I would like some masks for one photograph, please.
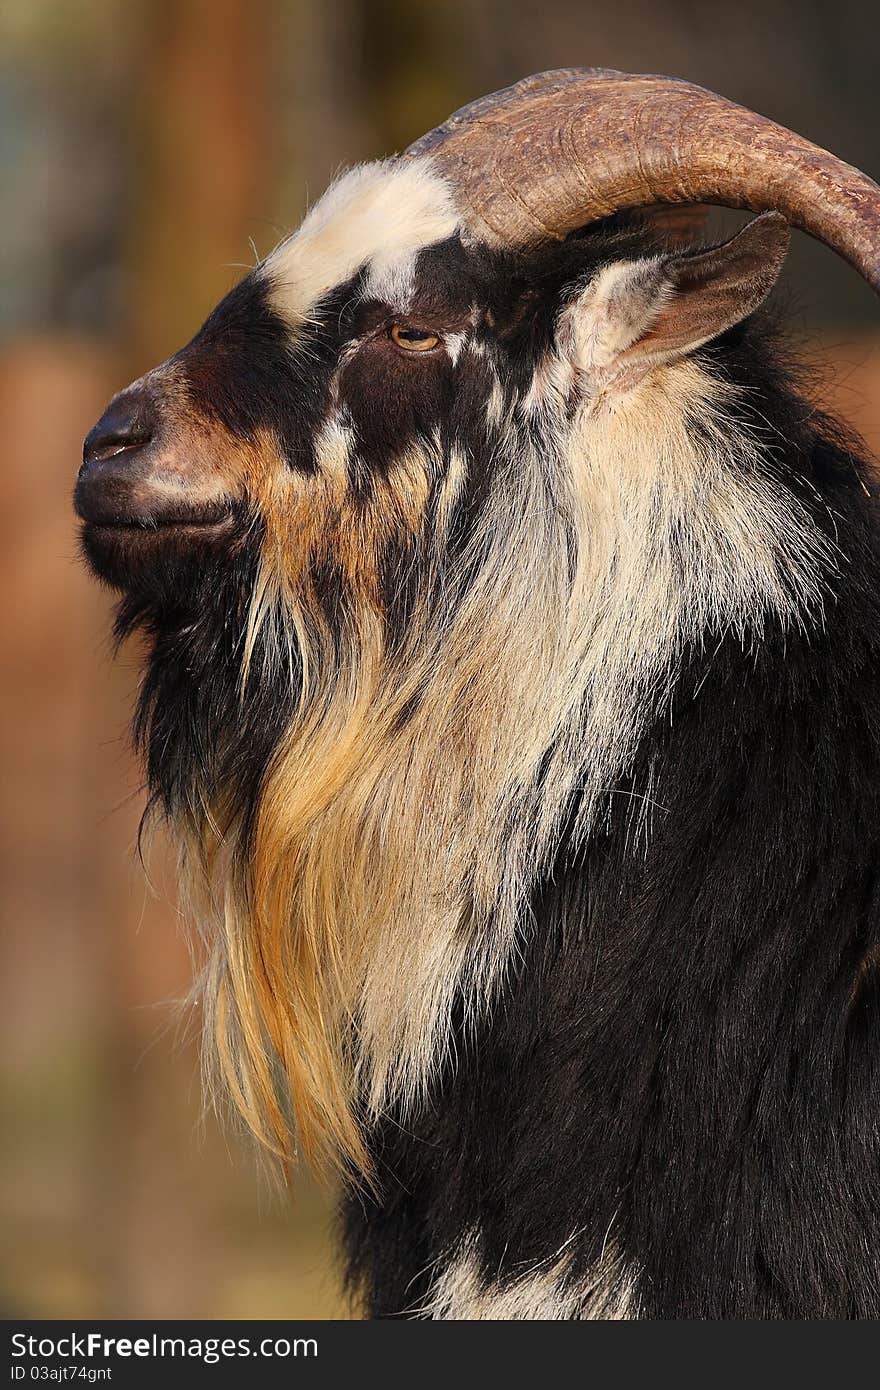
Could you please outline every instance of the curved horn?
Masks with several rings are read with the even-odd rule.
[[[861,172],[786,128],[700,87],[668,77],[630,75],[603,69],[564,69],[537,74],[465,107],[407,149],[407,155],[429,155],[454,186],[467,223],[490,242],[524,247],[564,236],[577,228],[621,210],[656,203],[710,203],[759,212],[778,209],[793,224],[837,250],[880,294],[880,187]]]

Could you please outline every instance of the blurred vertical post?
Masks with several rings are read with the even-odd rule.
[[[274,164],[271,111],[271,5],[261,0],[142,0],[135,20],[129,139],[132,177],[126,248],[127,319],[117,387],[164,359],[191,336],[216,301],[244,272],[234,264],[249,260],[248,241],[265,208]],[[215,1306],[217,1270],[199,1208],[204,1195],[196,1144],[180,1154],[180,1136],[196,1129],[199,1101],[197,1060],[191,1051],[188,1066],[175,1065],[173,1038],[160,1035],[169,1018],[151,1007],[184,989],[189,971],[174,932],[172,874],[163,864],[161,836],[148,867],[157,877],[162,902],[148,897],[133,858],[143,794],[118,807],[120,777],[116,759],[102,759],[104,782],[98,788],[99,815],[103,814],[100,893],[104,931],[105,1043],[101,1053],[112,1073],[103,1089],[104,1122],[96,1126],[93,1238],[106,1312],[117,1317],[138,1309],[153,1316],[208,1315]],[[94,730],[117,730],[121,711],[133,703],[137,661],[130,658],[100,668],[95,684]],[[179,1170],[172,1175],[168,1165],[176,1152]]]
[[[249,239],[267,207],[275,164],[275,134],[272,118],[273,74],[270,59],[275,5],[269,0],[142,0],[140,22],[142,37],[135,76],[132,132],[135,178],[130,221],[130,344],[142,367],[150,367],[188,340],[215,302],[243,272],[236,265],[249,260]]]

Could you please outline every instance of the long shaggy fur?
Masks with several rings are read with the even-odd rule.
[[[166,371],[185,428],[201,427],[234,484],[237,530],[226,560],[155,572],[132,588],[119,623],[153,635],[140,721],[153,785],[181,841],[183,889],[209,954],[201,986],[209,1045],[236,1105],[259,1138],[286,1163],[293,1148],[341,1164],[354,1192],[344,1216],[351,1275],[372,1313],[444,1317],[865,1316],[878,1305],[865,1262],[879,1251],[877,1107],[869,1102],[869,1031],[876,1042],[875,807],[880,759],[874,716],[880,648],[877,525],[848,442],[798,395],[760,318],[617,389],[583,368],[584,313],[622,278],[608,268],[644,258],[649,289],[663,255],[646,225],[610,226],[529,257],[503,257],[460,238],[448,192],[423,165],[357,170],[219,309]],[[388,337],[396,320],[443,335],[430,361],[404,360]]]

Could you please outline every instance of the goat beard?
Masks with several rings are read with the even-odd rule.
[[[565,613],[567,567],[547,560],[569,553],[534,473],[515,471],[535,493],[489,518],[473,544],[490,558],[475,580],[445,580],[441,604],[424,599],[402,644],[392,651],[372,587],[350,595],[344,623],[331,632],[299,566],[296,583],[270,550],[255,586],[243,664],[245,682],[273,683],[295,669],[303,674],[300,706],[271,758],[253,807],[237,807],[234,786],[206,798],[192,797],[176,819],[182,895],[207,944],[207,963],[197,984],[214,1074],[257,1137],[286,1165],[297,1150],[318,1166],[333,1162],[371,1179],[363,1128],[390,1103],[406,1109],[422,1098],[449,1055],[453,1003],[460,995],[471,1013],[488,1002],[515,939],[523,887],[542,858],[549,827],[540,825],[541,767],[556,715],[548,698],[548,675],[558,664],[560,636],[545,615]],[[528,538],[528,554],[497,544],[505,528]],[[523,532],[523,509],[544,522]]]
[[[498,742],[498,704],[477,709],[463,671],[439,711],[436,688],[413,705],[413,679],[390,679],[377,618],[364,614],[357,654],[338,664],[331,696],[301,711],[271,761],[250,827],[215,810],[177,828],[184,848],[181,873],[190,914],[204,926],[210,957],[201,984],[210,1046],[225,1085],[253,1132],[285,1163],[292,1157],[292,1122],[303,1157],[320,1166],[330,1159],[370,1177],[362,1127],[389,1102],[415,1103],[447,1056],[453,998],[460,989],[475,1008],[490,995],[499,964],[508,954],[516,917],[499,898],[499,886],[523,879],[523,846],[512,846],[509,828],[531,823],[486,776],[490,764],[507,764]],[[425,729],[444,714],[443,754]]]
[[[402,1116],[424,1098],[452,1052],[453,1015],[462,1013],[465,1028],[491,1001],[527,915],[528,894],[567,822],[575,845],[592,831],[647,727],[667,708],[685,645],[731,630],[749,643],[771,617],[787,625],[820,610],[827,546],[807,513],[763,471],[757,443],[723,418],[724,392],[695,366],[683,364],[648,411],[641,400],[590,426],[589,442],[572,435],[568,459],[512,456],[471,541],[472,554],[442,577],[441,598],[424,594],[402,643],[392,651],[374,587],[351,593],[343,628],[331,633],[301,578],[270,557],[256,586],[245,663],[257,681],[277,679],[298,644],[304,676],[303,699],[269,763],[252,808],[235,812],[233,795],[180,826],[185,893],[209,940],[209,961],[201,984],[210,1049],[234,1101],[255,1133],[285,1163],[292,1157],[294,1127],[303,1156],[372,1178],[364,1135],[372,1117],[393,1105]],[[699,408],[703,431],[687,431],[687,405]],[[262,669],[252,670],[256,631],[262,632]],[[681,517],[695,517],[693,533],[682,533]],[[746,518],[751,529],[748,546],[739,539]]]

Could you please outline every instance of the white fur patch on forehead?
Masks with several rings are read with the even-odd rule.
[[[373,299],[386,304],[401,313],[406,313],[411,304],[415,285],[415,275],[418,251],[410,251],[403,254],[380,255],[373,259],[364,286],[364,300]]]
[[[371,280],[394,291],[395,298],[408,291],[418,250],[451,236],[460,222],[449,187],[432,169],[429,159],[408,161],[388,160],[356,167],[339,178],[308,213],[299,230],[271,253],[261,270],[272,286],[271,297],[274,309],[295,323],[302,321],[316,302],[335,286],[344,282],[369,262]]]

